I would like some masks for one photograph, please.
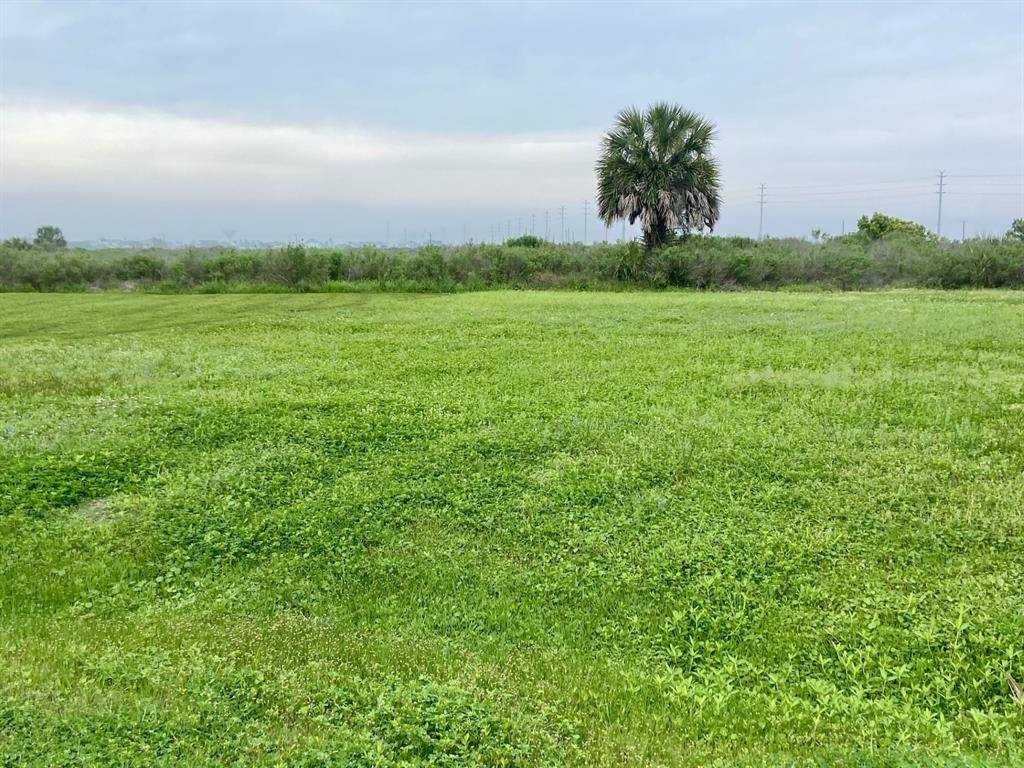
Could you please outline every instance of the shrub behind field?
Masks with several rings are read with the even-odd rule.
[[[395,290],[444,291],[498,288],[619,288],[770,289],[801,285],[846,290],[878,288],[888,286],[951,288],[1024,287],[1024,242],[1010,239],[981,239],[953,242],[898,235],[872,239],[859,234],[816,243],[795,239],[769,239],[761,242],[739,237],[693,237],[657,251],[648,251],[636,243],[559,245],[538,240],[401,249],[370,246],[314,250],[297,245],[259,251],[241,251],[230,248],[168,250],[50,251],[0,246],[0,288],[8,290],[60,291],[144,288],[168,292],[195,291],[298,290]]]

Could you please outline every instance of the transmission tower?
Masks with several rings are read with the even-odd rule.
[[[938,205],[937,228],[936,234],[941,239],[942,213],[942,208],[945,180],[945,172],[941,170],[938,175],[939,180],[938,185]]]
[[[759,188],[759,221],[758,240],[761,240],[763,235],[763,214],[765,198],[765,185],[763,182]]]

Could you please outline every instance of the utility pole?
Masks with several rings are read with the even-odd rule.
[[[962,231],[961,240],[962,242],[966,240],[966,234],[965,236],[966,228],[966,220],[962,218]]]
[[[531,236],[535,236],[536,222],[536,214],[532,212],[531,217],[531,233],[530,231]]]
[[[545,241],[549,241],[549,212],[546,208],[545,213],[545,235],[544,237]]]
[[[523,234],[522,225],[522,217],[520,216],[517,220],[517,236],[521,236]]]
[[[583,211],[584,215],[584,219],[583,242],[585,246],[587,243],[587,230],[588,208],[588,200],[584,200]]]
[[[845,218],[843,218],[841,224],[841,234],[845,236]]]
[[[605,234],[604,241],[606,245],[608,243],[609,231],[609,226],[606,222],[605,230]]]
[[[565,224],[565,207],[563,204],[560,208],[561,230],[561,241],[563,244],[566,242],[565,237],[566,237]]]
[[[761,183],[759,189],[759,223],[758,240],[762,240],[763,230],[763,212],[765,196],[765,184]]]
[[[941,239],[942,207],[945,179],[945,171],[940,170],[939,174],[938,195],[938,205],[937,236]]]
[[[511,218],[507,219],[506,228],[506,239],[510,239],[511,237]]]

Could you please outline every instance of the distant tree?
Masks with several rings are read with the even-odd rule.
[[[1018,218],[1013,220],[1011,227],[1006,233],[1005,237],[1007,239],[1024,241],[1024,219]]]
[[[928,236],[927,228],[920,224],[875,212],[870,218],[866,214],[860,218],[857,225],[859,232],[871,240],[875,240],[895,234],[924,239]]]
[[[597,165],[598,185],[598,214],[607,226],[624,217],[632,224],[640,220],[645,244],[650,248],[667,244],[678,234],[686,234],[693,230],[712,230],[719,217],[720,199],[718,163],[711,153],[715,132],[714,125],[699,115],[675,105],[658,103],[643,111],[632,108],[622,111],[617,117],[615,127],[604,137],[602,153]]]
[[[544,239],[531,235],[524,235],[519,237],[509,239],[505,241],[505,246],[513,246],[537,248],[544,244]]]
[[[50,250],[57,250],[67,248],[67,243],[61,231],[58,227],[50,226],[41,226],[37,230],[34,240],[34,245]]]
[[[13,250],[28,250],[32,248],[32,243],[25,239],[20,237],[12,237],[3,241],[2,245]]]

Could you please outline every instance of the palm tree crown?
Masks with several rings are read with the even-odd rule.
[[[603,140],[602,154],[597,164],[598,182],[598,213],[608,227],[618,218],[627,218],[630,224],[640,219],[646,245],[650,248],[665,244],[678,232],[685,234],[692,230],[712,229],[719,217],[720,201],[718,163],[710,153],[715,136],[715,126],[699,115],[675,105],[657,103],[642,112],[632,107],[618,114],[615,126]]]

